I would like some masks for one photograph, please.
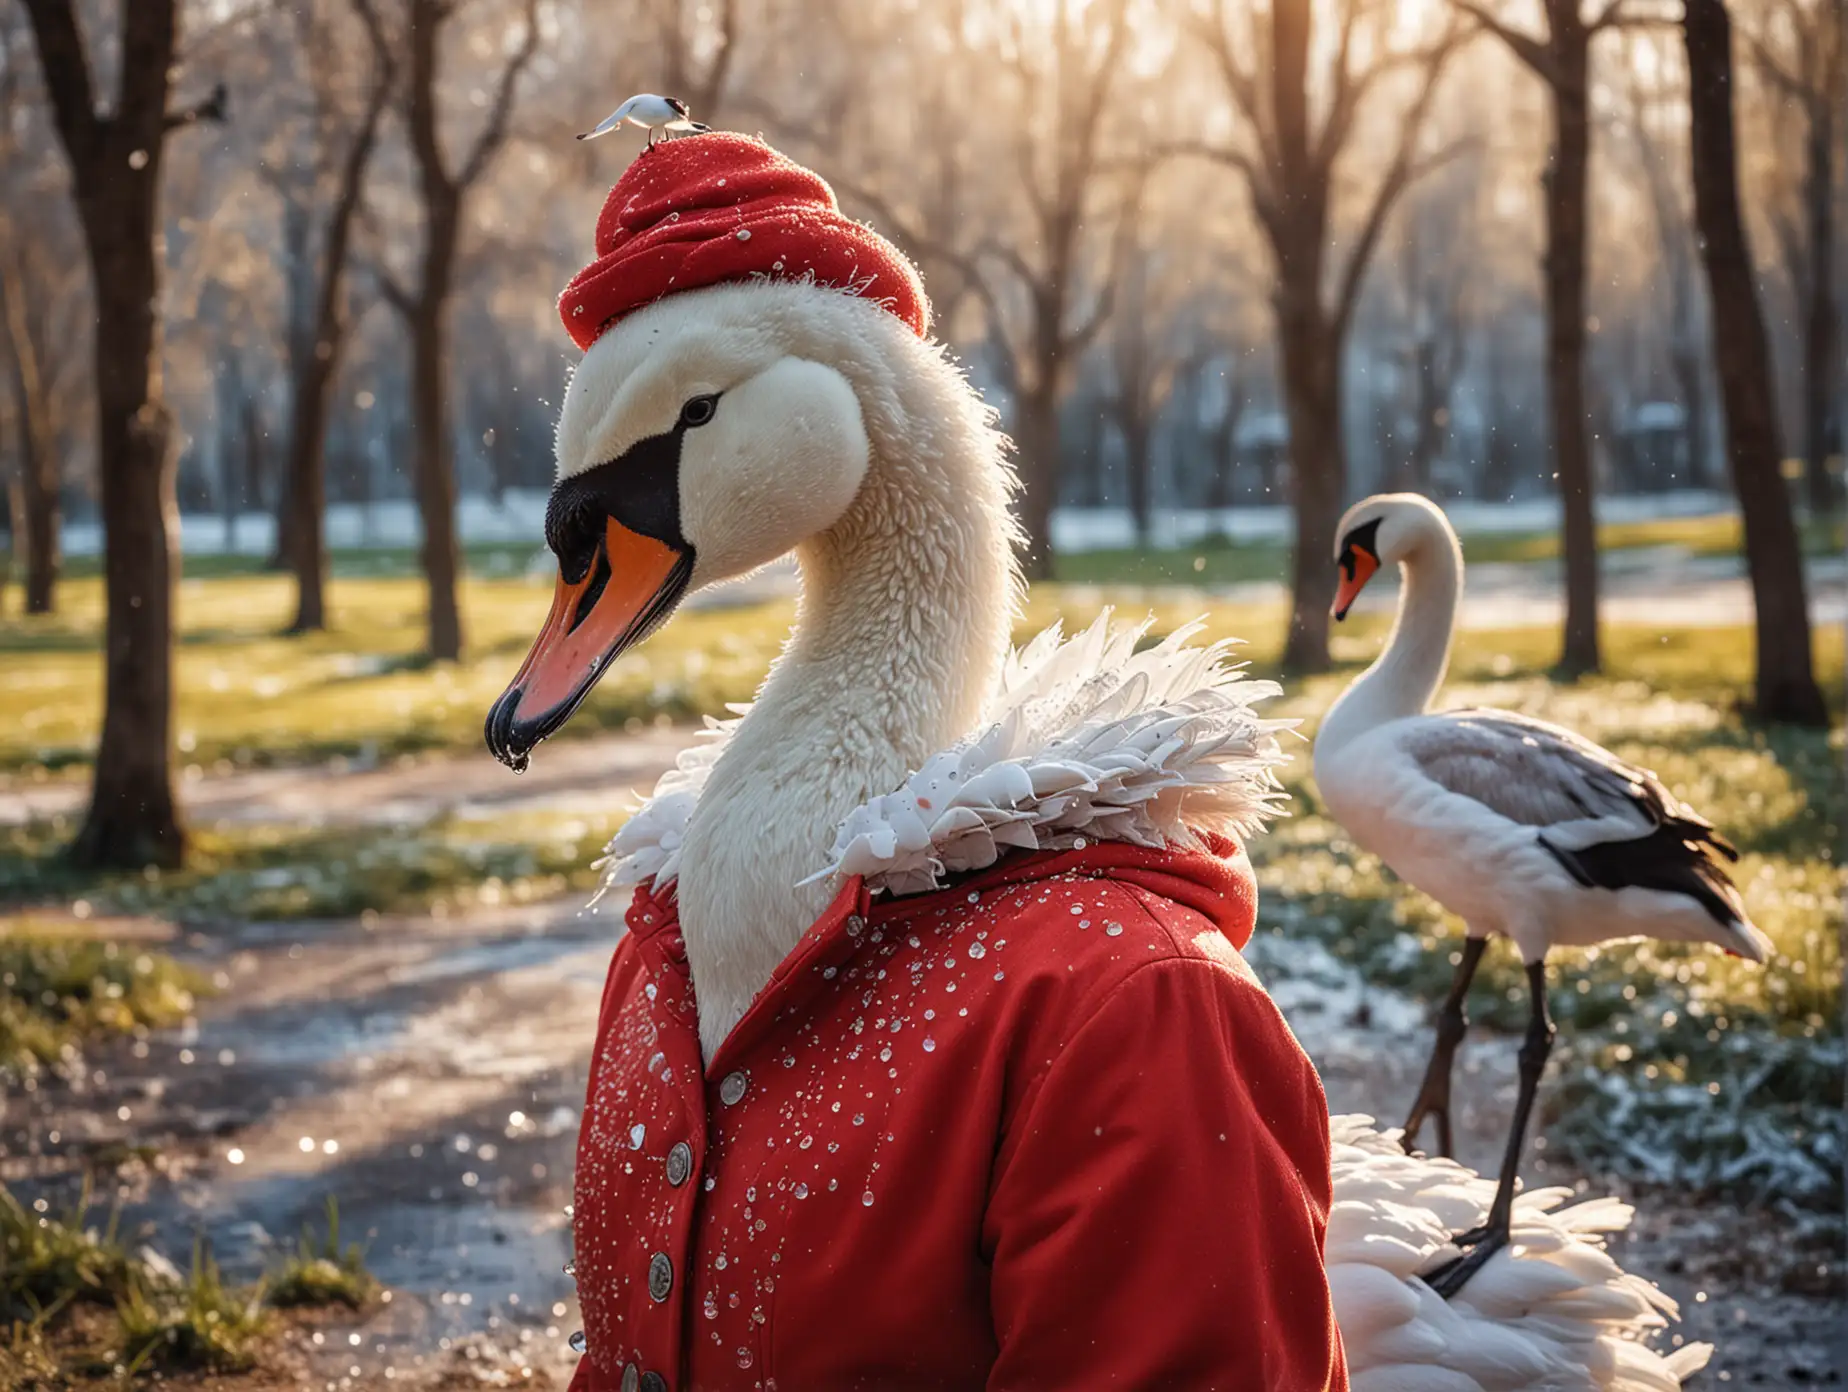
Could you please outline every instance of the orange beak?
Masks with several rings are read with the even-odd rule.
[[[1380,567],[1379,559],[1371,552],[1359,546],[1349,545],[1339,562],[1342,576],[1332,610],[1333,617],[1338,621],[1344,620],[1349,610],[1363,588]]]
[[[562,726],[619,654],[642,641],[668,618],[685,591],[693,569],[692,553],[630,530],[611,518],[596,555],[585,574],[574,583],[559,574],[551,610],[524,664],[488,714],[484,736],[492,754],[517,772],[525,770],[533,747]]]

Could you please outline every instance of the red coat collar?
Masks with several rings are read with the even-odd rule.
[[[988,869],[931,894],[896,898],[871,894],[861,876],[850,877],[786,957],[702,1072],[706,1078],[722,1076],[751,1054],[776,1021],[800,1012],[809,995],[870,941],[877,941],[889,924],[941,908],[946,899],[970,898],[1000,887],[1070,875],[1128,880],[1206,917],[1240,950],[1249,939],[1252,923],[1250,878],[1242,848],[1231,839],[1208,833],[1202,850],[1146,849],[1122,843],[1101,842],[1065,851],[1009,854]],[[677,994],[669,1006],[689,1024],[697,1020],[697,1004],[678,914],[676,888],[638,887],[625,921],[642,954],[657,970],[657,981]],[[696,1057],[670,1061],[685,1079],[701,1076]]]

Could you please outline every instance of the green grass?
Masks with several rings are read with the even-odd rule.
[[[178,1286],[139,1271],[131,1276],[128,1292],[118,1301],[119,1349],[115,1358],[128,1376],[197,1370],[240,1371],[253,1367],[269,1324],[261,1287],[228,1287],[202,1239],[195,1239],[190,1270]]]
[[[188,865],[182,870],[97,875],[73,870],[58,853],[74,829],[61,819],[0,830],[0,903],[53,904],[80,897],[92,908],[110,914],[153,914],[195,925],[254,920],[349,918],[367,914],[528,902],[571,890],[586,890],[596,882],[594,862],[622,819],[613,794],[610,814],[589,817],[536,811],[476,820],[441,817],[419,824],[329,829],[268,824],[197,828]]]
[[[71,1377],[113,1373],[125,1380],[198,1370],[226,1372],[248,1369],[259,1361],[275,1310],[340,1304],[359,1310],[378,1292],[357,1244],[340,1243],[337,1206],[330,1197],[326,1233],[305,1229],[296,1253],[254,1286],[228,1285],[202,1239],[195,1239],[190,1267],[181,1276],[129,1254],[112,1218],[102,1229],[88,1223],[87,1191],[72,1211],[58,1218],[39,1205],[29,1208],[0,1184],[0,1387],[64,1386]],[[86,1309],[109,1312],[107,1319],[77,1318]]]
[[[209,988],[204,979],[164,954],[135,945],[35,932],[29,918],[10,923],[0,919],[0,1083],[8,1083],[53,1065],[75,1062],[86,1039],[125,1034],[173,1025],[191,1013],[197,996]]]
[[[64,1218],[53,1217],[38,1207],[29,1208],[0,1184],[0,1324],[37,1321],[74,1303],[113,1305],[129,1295],[134,1264],[119,1239],[114,1217],[101,1229],[86,1225],[89,1213],[87,1192]]]
[[[340,1304],[354,1310],[362,1309],[378,1291],[378,1283],[366,1267],[363,1247],[357,1243],[341,1244],[338,1203],[331,1195],[326,1202],[326,1231],[318,1236],[311,1225],[305,1225],[294,1252],[285,1258],[271,1273],[266,1282],[266,1298],[275,1308],[319,1307]]]
[[[429,665],[423,657],[423,587],[407,578],[336,581],[330,588],[332,632],[301,637],[281,635],[292,611],[291,583],[280,576],[183,581],[179,601],[175,726],[181,764],[205,770],[258,764],[315,762],[336,756],[378,758],[437,749],[480,751],[484,714],[519,666],[550,605],[550,586],[519,579],[470,579],[462,586],[470,652],[463,663]],[[0,771],[36,776],[88,766],[100,718],[101,584],[80,580],[62,587],[60,614],[38,618],[0,617],[0,756]],[[746,611],[688,612],[612,671],[568,728],[575,736],[660,716],[687,720],[749,694],[786,633],[792,606],[772,605]]]

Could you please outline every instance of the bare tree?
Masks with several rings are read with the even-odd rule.
[[[47,299],[56,271],[45,263],[42,246],[28,246],[5,215],[0,215],[0,314],[3,318],[17,441],[19,511],[13,522],[14,547],[23,554],[24,611],[29,614],[52,613],[61,563],[60,542],[61,520],[57,401],[49,358],[50,329]]]
[[[312,283],[310,319],[293,356],[289,433],[279,516],[288,523],[278,529],[283,558],[297,581],[297,608],[289,630],[297,633],[324,629],[327,558],[324,522],[326,502],[325,449],[332,389],[337,379],[350,325],[346,278],[354,224],[383,112],[390,98],[395,76],[395,56],[371,0],[346,0],[365,33],[371,64],[359,88],[361,103],[357,118],[345,109],[335,70],[351,61],[341,50],[337,24],[330,24],[318,5],[294,10],[302,60],[315,87],[313,173],[306,193],[324,200],[318,259],[308,268]],[[291,200],[303,197],[303,191],[291,188],[285,194]]]
[[[1430,493],[1435,465],[1448,440],[1452,397],[1465,367],[1468,338],[1467,265],[1454,256],[1433,254],[1431,242],[1441,239],[1440,226],[1453,231],[1468,218],[1467,194],[1447,188],[1441,197],[1423,198],[1405,219],[1398,247],[1398,288],[1405,331],[1401,347],[1409,390],[1410,435],[1399,445],[1392,463],[1395,486]]]
[[[1028,209],[1029,235],[1016,240],[989,239],[977,252],[978,271],[969,282],[994,303],[1010,290],[1026,301],[1025,331],[1012,334],[997,302],[991,307],[994,353],[1015,408],[1014,431],[1020,451],[1021,493],[1017,502],[1028,548],[1025,567],[1033,578],[1052,574],[1051,517],[1061,482],[1059,411],[1077,363],[1109,317],[1113,295],[1108,284],[1084,307],[1082,297],[1086,224],[1102,215],[1114,224],[1118,241],[1132,224],[1145,170],[1113,171],[1101,139],[1129,29],[1129,0],[1102,0],[1080,15],[1060,3],[1043,42],[1016,29],[1006,64],[1018,88],[1022,118],[1011,124],[1012,154]]]
[[[1453,28],[1419,49],[1388,49],[1377,31],[1373,43],[1355,41],[1366,22],[1386,16],[1386,8],[1363,0],[1342,0],[1322,102],[1312,98],[1311,54],[1323,46],[1314,33],[1320,8],[1309,0],[1275,0],[1269,10],[1252,15],[1249,35],[1234,34],[1225,0],[1213,0],[1210,14],[1198,27],[1250,135],[1242,144],[1183,146],[1240,172],[1277,269],[1273,303],[1289,425],[1296,525],[1292,580],[1293,608],[1283,665],[1296,673],[1327,670],[1329,611],[1336,581],[1327,553],[1345,498],[1347,471],[1341,419],[1340,369],[1345,343],[1367,270],[1395,202],[1419,176],[1456,155],[1459,145],[1421,156],[1419,143],[1441,74],[1458,41]],[[1357,118],[1371,91],[1395,71],[1410,74],[1417,88],[1402,114],[1394,148],[1369,198],[1345,259],[1332,275],[1331,211],[1337,167],[1357,128]],[[1357,66],[1370,49],[1372,63]]]
[[[95,367],[106,597],[105,710],[88,817],[70,851],[76,862],[92,866],[177,865],[186,845],[172,795],[171,758],[174,463],[169,417],[161,395],[161,228],[158,213],[162,157],[168,133],[203,118],[223,119],[224,91],[185,111],[169,109],[169,90],[178,57],[180,0],[136,0],[121,7],[117,92],[105,116],[73,0],[25,0],[60,138],[70,162],[96,297]]]
[[[414,484],[422,527],[421,558],[429,592],[427,646],[434,660],[457,660],[462,654],[464,632],[456,593],[461,561],[455,514],[457,487],[448,396],[449,316],[466,201],[507,140],[516,84],[538,50],[537,0],[523,0],[521,41],[504,59],[487,105],[487,116],[463,159],[453,164],[442,147],[438,94],[442,30],[457,11],[457,0],[408,0],[402,40],[407,51],[407,121],[412,152],[418,169],[423,216],[423,240],[415,289],[408,289],[381,270],[381,285],[406,322],[412,342],[412,398],[414,421]]]
[[[1841,371],[1837,350],[1839,316],[1834,258],[1839,128],[1848,98],[1848,11],[1839,0],[1778,0],[1761,19],[1762,29],[1750,39],[1756,69],[1776,92],[1796,110],[1802,123],[1804,152],[1799,218],[1775,217],[1783,259],[1802,317],[1801,402],[1807,502],[1812,513],[1823,516],[1837,505],[1837,491],[1827,467],[1833,438],[1841,426],[1831,416]],[[1782,23],[1792,55],[1786,59],[1764,31]]]
[[[1733,105],[1731,22],[1723,0],[1685,0],[1683,27],[1690,81],[1690,152],[1696,216],[1713,309],[1714,351],[1726,414],[1727,451],[1743,517],[1747,558],[1756,607],[1756,711],[1762,718],[1826,727],[1827,709],[1813,675],[1811,637],[1801,550],[1780,468],[1781,454],[1767,340],[1739,200]]]
[[[730,74],[739,49],[740,0],[693,4],[686,0],[647,0],[646,21],[654,33],[653,51],[661,55],[664,90],[687,102],[697,118],[709,124],[716,123],[724,108]]]
[[[1686,435],[1691,475],[1697,481],[1705,478],[1711,451],[1707,430],[1708,384],[1702,296],[1695,268],[1696,252],[1685,195],[1670,176],[1671,163],[1663,134],[1656,129],[1658,100],[1638,81],[1636,65],[1630,65],[1630,115],[1626,131],[1636,151],[1636,169],[1646,193],[1657,240],[1662,271],[1669,292],[1669,364],[1686,418]]]
[[[22,576],[25,613],[51,613],[60,566],[61,505],[58,439],[60,403],[55,381],[57,344],[51,311],[67,279],[67,259],[53,253],[58,228],[42,215],[29,227],[20,214],[37,203],[38,181],[29,174],[40,162],[39,152],[28,144],[38,133],[25,126],[24,65],[28,61],[24,39],[9,22],[3,37],[4,49],[0,61],[0,159],[9,175],[6,202],[0,213],[0,342],[5,345],[15,430],[17,467],[9,479],[11,551],[23,559]]]
[[[1145,545],[1149,542],[1153,504],[1153,445],[1156,426],[1173,393],[1177,380],[1190,374],[1196,367],[1179,348],[1168,306],[1151,301],[1158,298],[1151,284],[1157,252],[1133,239],[1126,247],[1115,271],[1116,303],[1106,344],[1110,379],[1101,403],[1114,427],[1123,448],[1128,498],[1138,542]]]
[[[1545,31],[1537,37],[1505,23],[1479,0],[1452,0],[1496,36],[1545,84],[1551,101],[1552,143],[1543,183],[1546,232],[1543,265],[1548,347],[1546,370],[1554,455],[1562,508],[1566,580],[1566,612],[1559,674],[1569,677],[1597,671],[1601,664],[1598,624],[1598,569],[1593,480],[1584,375],[1586,319],[1587,189],[1590,154],[1590,53],[1593,40],[1601,33],[1640,21],[1625,8],[1632,0],[1603,0],[1595,17],[1586,20],[1580,0],[1541,0]]]

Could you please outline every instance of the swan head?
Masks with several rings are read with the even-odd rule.
[[[551,610],[525,663],[489,713],[485,736],[492,752],[511,767],[522,768],[534,746],[562,726],[618,656],[657,629],[690,592],[749,573],[831,529],[848,511],[868,474],[872,451],[857,389],[837,362],[879,354],[881,343],[911,332],[879,307],[829,290],[797,285],[733,285],[677,294],[625,319],[594,342],[569,383],[556,432],[557,477],[546,512],[546,542],[559,564]]]
[[[1381,568],[1404,563],[1428,544],[1434,535],[1448,537],[1455,547],[1454,534],[1440,507],[1421,495],[1410,493],[1374,495],[1350,507],[1336,529],[1334,559],[1340,571],[1340,580],[1331,615],[1338,621],[1343,620],[1367,583]]]

